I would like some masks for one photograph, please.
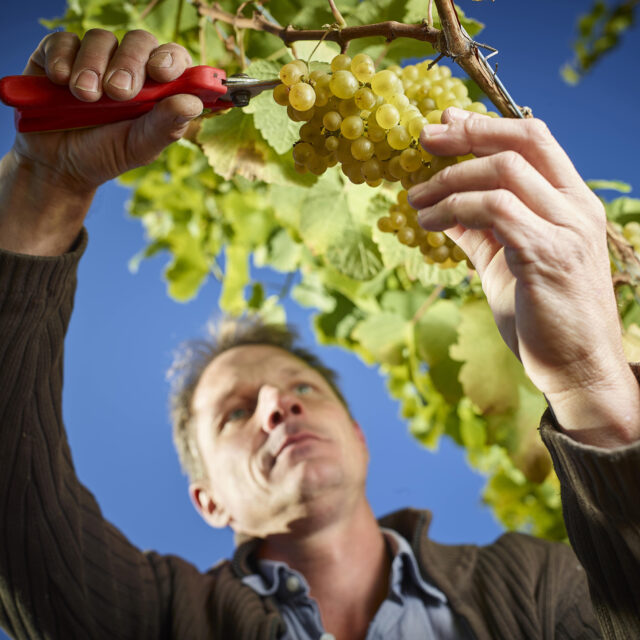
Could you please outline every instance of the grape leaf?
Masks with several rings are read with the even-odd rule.
[[[267,143],[279,154],[290,153],[294,143],[299,139],[300,124],[289,119],[286,108],[273,101],[272,91],[267,91],[253,98],[249,106],[244,109],[245,113],[253,114],[255,127],[259,130]]]
[[[353,230],[348,230],[341,235],[340,241],[329,246],[326,253],[327,260],[340,272],[356,280],[371,280],[382,268],[382,260],[375,244],[372,240],[361,233]]]
[[[309,247],[315,255],[324,254],[330,246],[339,241],[350,224],[345,193],[335,171],[327,171],[309,191],[300,214],[300,232],[303,238],[305,245]]]
[[[352,335],[370,355],[373,359],[386,364],[400,364],[404,358],[404,351],[407,344],[407,332],[410,326],[401,316],[388,312],[382,312],[375,315],[370,316],[355,327]]]
[[[529,384],[521,364],[502,340],[495,324],[491,310],[485,300],[473,300],[464,304],[460,309],[461,322],[458,326],[458,341],[450,347],[450,354],[453,359],[464,363],[460,372],[460,379],[465,393],[480,409],[483,414],[501,414],[518,407],[519,401],[519,386]]]

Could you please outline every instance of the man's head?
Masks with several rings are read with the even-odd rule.
[[[336,383],[336,375],[309,352],[296,345],[297,334],[289,328],[245,319],[225,321],[211,331],[210,339],[190,344],[177,362],[172,407],[175,440],[183,465],[191,479],[190,493],[195,506],[210,525],[217,526],[231,525],[237,533],[260,536],[287,531],[312,513],[327,512],[364,497],[364,481],[368,456],[360,428],[352,419]]]

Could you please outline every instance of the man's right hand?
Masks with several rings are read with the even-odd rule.
[[[149,163],[169,144],[184,135],[190,121],[202,112],[202,102],[194,95],[175,95],[162,100],[151,112],[136,119],[87,129],[59,132],[18,134],[13,148],[0,162],[0,247],[18,252],[42,255],[58,255],[69,249],[79,232],[96,189],[101,184],[135,167]],[[95,102],[104,94],[116,100],[127,100],[136,96],[148,76],[159,83],[177,79],[193,62],[184,47],[172,43],[159,46],[153,34],[140,30],[127,33],[119,44],[114,34],[96,28],[86,33],[82,40],[73,34],[60,32],[47,35],[32,55],[24,71],[25,75],[44,75],[57,84],[69,86],[71,92],[81,101]]]

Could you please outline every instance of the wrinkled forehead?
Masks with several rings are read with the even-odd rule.
[[[269,345],[241,345],[228,350],[216,357],[204,371],[196,388],[193,399],[193,409],[195,413],[201,409],[211,406],[240,386],[258,386],[262,384],[277,383],[304,373],[315,376],[322,380],[322,376],[305,362],[282,348]]]

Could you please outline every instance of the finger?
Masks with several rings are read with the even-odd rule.
[[[118,44],[115,35],[108,31],[101,29],[91,29],[84,35],[71,70],[69,87],[72,93],[79,99],[90,102],[98,100],[102,94],[102,86],[103,78],[111,57]]]
[[[527,207],[510,191],[499,189],[492,191],[481,191],[457,193],[451,195],[432,206],[420,209],[418,213],[418,223],[425,229],[432,231],[444,231],[460,225],[466,229],[470,229],[490,231],[498,242],[506,247],[518,250],[524,250],[539,244],[539,239],[549,235],[548,223],[534,213]]]
[[[146,72],[146,63],[151,52],[157,48],[158,44],[157,39],[149,32],[142,30],[135,30],[127,33],[111,58],[105,71],[103,86],[105,93],[110,97],[117,100],[127,100],[133,98],[140,90],[144,84]]]
[[[546,219],[560,222],[566,217],[563,196],[555,189],[516,151],[504,151],[493,155],[469,160],[445,168],[437,173],[427,181],[411,188],[408,193],[410,204],[417,209],[428,207],[456,192],[475,191],[489,191],[497,189],[505,189],[512,192],[529,208]]]
[[[473,117],[453,119],[449,116],[446,124],[432,124],[425,126],[420,138],[421,145],[430,152],[436,155],[447,156],[472,154],[476,156],[485,156],[508,150],[517,151],[532,165],[556,188],[571,188],[579,185],[584,188],[584,184],[569,158],[541,120],[480,117]]]
[[[47,75],[50,80],[57,84],[67,84],[76,55],[80,45],[80,39],[76,34],[65,32],[57,32],[45,36],[31,56],[23,72],[24,75]]]
[[[129,159],[128,164],[132,163],[138,166],[146,164],[154,160],[164,148],[185,134],[190,122],[202,112],[203,104],[200,99],[192,95],[181,94],[166,98],[157,104],[151,112],[133,121],[127,139],[125,151]]]
[[[152,52],[147,63],[147,74],[154,80],[161,82],[166,82],[171,81],[179,77],[188,68],[192,66],[193,62],[191,57],[187,50],[183,47],[174,43],[167,43],[159,47]]]

